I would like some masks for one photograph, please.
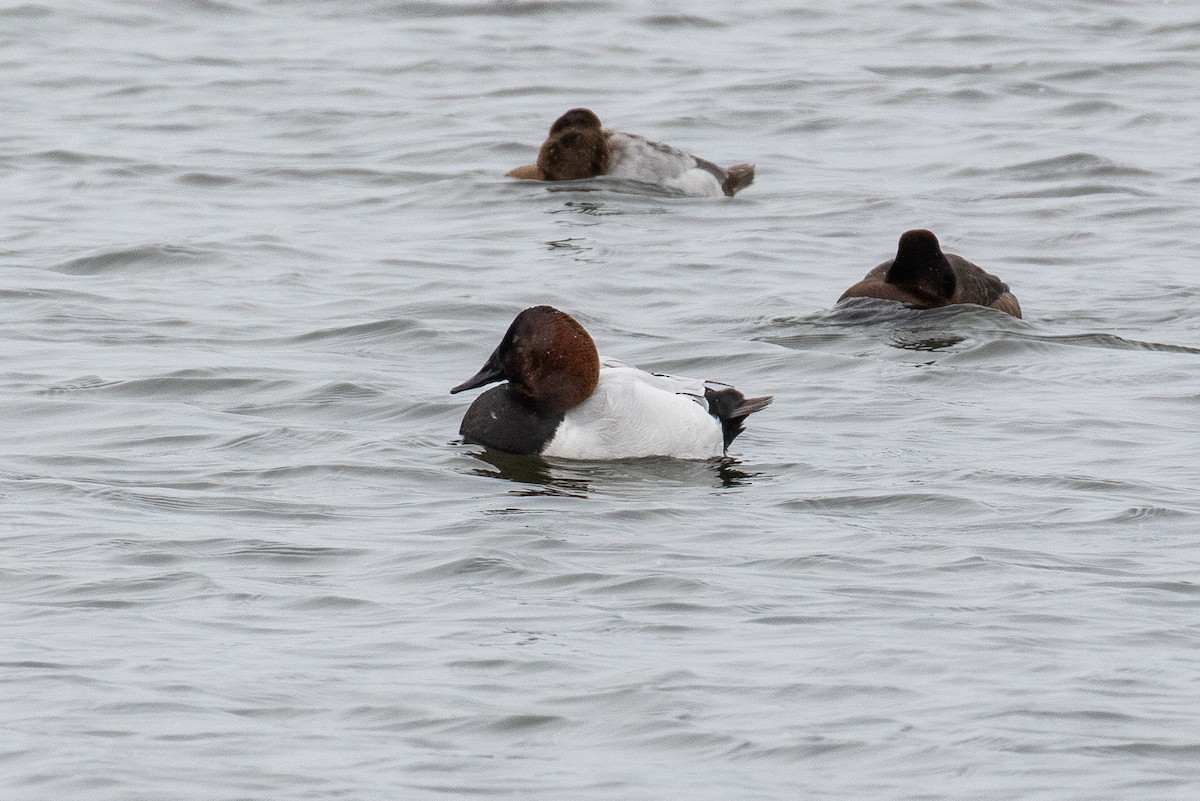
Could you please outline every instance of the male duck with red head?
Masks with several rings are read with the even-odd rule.
[[[572,316],[550,306],[534,306],[518,314],[498,346],[478,373],[450,391],[456,393],[501,381],[508,381],[478,397],[465,414],[459,430],[466,440],[507,453],[578,459],[614,459],[662,456],[691,459],[719,458],[742,429],[745,417],[770,405],[771,397],[747,398],[733,387],[701,380],[654,375],[615,361],[602,362],[588,332]]]
[[[1018,301],[1003,281],[956,254],[942,252],[936,236],[931,231],[919,229],[905,232],[900,238],[896,256],[872,269],[863,279],[845,291],[837,302],[859,297],[865,297],[899,301],[914,309],[927,309],[956,304],[975,304],[992,307],[1018,318],[1022,316]]]
[[[596,113],[584,107],[567,111],[554,122],[534,164],[517,167],[506,174],[511,177],[551,181],[574,180],[603,176],[652,184],[690,196],[731,196],[752,183],[754,178],[754,164],[738,164],[727,169],[668,145],[651,141],[641,136],[604,129]]]

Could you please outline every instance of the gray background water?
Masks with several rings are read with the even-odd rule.
[[[1193,2],[971,1],[909,3],[351,2],[7,2],[0,8],[2,371],[0,381],[0,788],[5,799],[264,799],[510,797],[529,799],[1195,799],[1200,793],[1200,413],[1200,286],[1195,255],[1200,165],[1200,13]],[[652,369],[720,379],[777,399],[734,445],[730,462],[538,463],[493,457],[455,437],[469,399],[446,391],[478,368],[517,310],[546,301],[578,315],[607,354]],[[757,161],[758,183],[733,200],[672,199],[609,185],[549,187],[503,179],[505,169],[529,161],[553,117],[585,104],[613,126],[670,142],[722,163]],[[1009,282],[1026,310],[1024,322],[975,307],[916,314],[868,305],[831,311],[834,299],[918,225]]]

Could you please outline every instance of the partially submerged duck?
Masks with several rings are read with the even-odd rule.
[[[692,196],[731,196],[754,181],[754,164],[744,163],[725,168],[668,145],[652,141],[640,136],[604,129],[596,113],[586,108],[576,108],[565,113],[555,121],[539,151],[536,163],[515,168],[506,174],[511,177],[551,181],[574,180],[602,176],[638,181],[659,186]]]
[[[1018,301],[1004,282],[971,262],[955,254],[943,252],[935,235],[928,230],[918,229],[905,232],[900,238],[896,256],[872,269],[864,278],[843,293],[838,302],[858,297],[865,297],[899,301],[914,309],[927,309],[956,304],[975,304],[992,307],[1018,318],[1022,316]]]
[[[480,395],[467,410],[459,430],[466,440],[506,453],[577,459],[616,459],[663,456],[687,459],[719,458],[742,430],[745,417],[770,405],[772,396],[748,398],[732,386],[699,380],[651,374],[616,361],[601,361],[591,336],[574,318],[558,309],[544,305],[527,308],[517,316],[481,371],[452,389],[452,394],[502,381],[507,382]]]

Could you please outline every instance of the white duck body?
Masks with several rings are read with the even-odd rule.
[[[705,382],[697,379],[655,375],[614,360],[603,360],[596,389],[585,401],[568,411],[549,442],[541,452],[543,456],[595,460],[663,456],[687,459],[707,459],[724,455],[725,447],[721,423],[710,412],[704,396]]]
[[[652,141],[641,136],[604,129],[612,155],[605,176],[612,178],[624,179],[662,186],[689,196],[709,196],[718,197],[724,195],[723,183],[727,176],[727,172],[715,164],[705,162],[671,145]]]

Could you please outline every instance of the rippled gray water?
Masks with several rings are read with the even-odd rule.
[[[1200,170],[1200,13],[1192,2],[640,3],[625,0],[474,2],[92,2],[4,4],[0,9],[2,338],[0,465],[0,790],[5,799],[265,799],[507,797],[530,799],[1188,799],[1200,794],[1200,293],[1195,246]],[[446,392],[476,370],[520,308],[549,302],[578,316],[608,355],[661,371],[721,379],[775,399],[720,462],[564,463],[500,457],[456,440],[467,399]],[[718,162],[756,161],[758,182],[734,199],[676,199],[604,182],[547,187],[501,177],[531,158],[553,117],[583,104],[614,126],[676,144]],[[918,313],[869,302],[831,309],[840,292],[893,252],[900,232],[931,227],[946,246],[1005,278],[1022,302],[1024,321],[973,306]]]

